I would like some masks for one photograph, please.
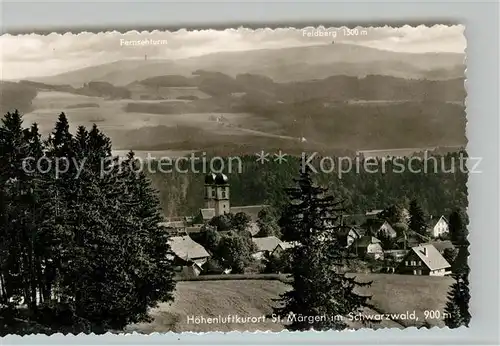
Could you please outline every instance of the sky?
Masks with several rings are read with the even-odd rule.
[[[239,51],[307,46],[321,44],[331,44],[332,41],[356,44],[392,51],[420,53],[425,52],[447,52],[464,53],[466,42],[463,25],[446,26],[442,24],[430,27],[422,26],[414,27],[406,26],[398,28],[387,27],[367,28],[358,28],[357,35],[355,31],[350,35],[342,28],[334,28],[312,27],[300,29],[289,28],[271,29],[248,29],[204,30],[188,31],[184,29],[175,32],[161,31],[143,32],[131,31],[126,33],[114,32],[101,33],[59,34],[54,33],[47,35],[32,34],[15,36],[7,34],[0,36],[0,78],[4,80],[48,76],[120,60],[135,59],[144,59],[145,54],[150,59],[181,59],[224,51]],[[141,45],[125,45],[125,41],[146,39],[163,41],[159,44]],[[313,36],[321,32],[323,36]],[[329,36],[324,36],[327,31]]]

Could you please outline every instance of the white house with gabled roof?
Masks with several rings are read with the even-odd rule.
[[[448,233],[449,233],[449,226],[448,222],[444,216],[441,216],[436,222],[432,224],[430,231],[430,232],[434,238],[438,238]]]
[[[421,244],[421,245],[413,247],[411,249],[401,262],[398,268],[398,272],[401,274],[426,275],[433,276],[443,276],[451,274],[451,266],[436,248],[431,244]]]

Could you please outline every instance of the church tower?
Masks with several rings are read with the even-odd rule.
[[[230,212],[230,205],[229,184],[228,177],[221,173],[216,174],[210,173],[205,176],[205,208],[210,209],[214,209],[215,216],[223,215]]]
[[[215,183],[216,175],[212,173],[210,173],[205,176],[205,186],[204,184],[205,194],[204,198],[205,202],[205,208],[210,209],[216,208],[215,207]]]
[[[214,206],[216,216],[222,215],[230,212],[229,191],[229,181],[227,176],[221,173],[216,175],[214,184],[215,192],[215,208]]]

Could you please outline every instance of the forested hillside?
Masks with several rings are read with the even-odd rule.
[[[394,161],[386,162],[384,171],[380,160],[377,173],[371,173],[367,171],[374,171],[374,165],[365,170],[361,162],[359,173],[354,169],[340,175],[336,172],[315,174],[316,181],[321,185],[329,188],[331,193],[344,203],[347,213],[363,212],[373,209],[380,209],[397,202],[407,199],[417,199],[425,211],[432,215],[449,215],[453,208],[467,208],[467,176],[460,164],[464,167],[464,152],[436,156],[438,164],[436,173],[432,161],[427,162],[428,173],[413,173],[407,169],[402,173],[400,166],[409,167],[409,158],[397,160],[398,167]],[[242,173],[227,173],[231,186],[231,204],[235,206],[266,203],[280,207],[287,199],[283,189],[292,185],[300,164],[300,158],[288,158],[288,162],[279,164],[274,162],[258,163],[253,156],[242,157]],[[203,206],[204,191],[203,186],[204,180],[203,168],[200,164],[197,168],[201,173],[162,173],[158,171],[149,175],[155,187],[159,192],[160,200],[166,216],[191,215]],[[424,162],[413,161],[411,165],[413,172],[424,169]],[[313,164],[319,171],[319,161]],[[152,171],[157,170],[157,166],[152,165]],[[233,160],[232,170],[237,168]]]

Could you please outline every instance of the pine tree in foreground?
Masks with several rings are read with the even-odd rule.
[[[288,329],[298,331],[313,329],[318,331],[331,329],[340,330],[347,327],[344,319],[350,314],[358,314],[363,307],[368,306],[369,296],[360,295],[353,291],[362,286],[367,286],[371,283],[357,283],[355,277],[347,276],[341,269],[347,259],[347,251],[338,237],[341,230],[340,219],[340,214],[343,210],[338,202],[331,196],[325,196],[326,189],[314,186],[308,168],[304,167],[301,172],[300,178],[296,180],[298,187],[286,189],[290,202],[284,209],[280,223],[284,241],[295,242],[296,246],[291,250],[291,274],[293,278],[292,289],[282,295],[280,301],[282,305],[274,309],[275,314],[281,317]]]
[[[470,294],[469,289],[469,275],[470,269],[468,265],[468,259],[469,253],[468,249],[469,243],[467,238],[468,234],[467,228],[465,224],[465,217],[462,212],[456,210],[451,213],[449,220],[449,227],[450,237],[453,244],[458,250],[456,258],[452,265],[452,270],[455,281],[448,295],[448,301],[445,310],[447,314],[445,320],[446,325],[451,328],[456,328],[463,325],[468,326],[470,322],[471,316],[469,309]]]
[[[469,310],[469,302],[470,298],[469,289],[469,283],[466,275],[460,274],[454,275],[456,281],[451,285],[451,290],[448,294],[448,300],[445,307],[445,324],[450,328],[457,328],[463,325],[468,327],[471,317]]]

